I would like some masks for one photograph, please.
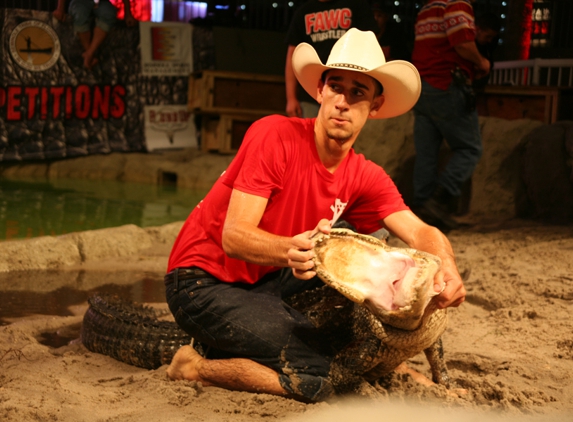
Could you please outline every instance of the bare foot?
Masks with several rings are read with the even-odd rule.
[[[192,346],[187,345],[181,347],[176,353],[166,371],[169,378],[173,380],[189,380],[202,381],[198,371],[198,367],[204,359]]]
[[[396,373],[403,374],[408,374],[417,382],[425,386],[434,386],[437,384],[422,374],[412,369],[405,364],[407,363],[401,363],[395,370]],[[447,392],[448,395],[453,397],[458,398],[468,393],[467,389],[457,388],[452,390],[448,389]]]
[[[412,369],[405,364],[407,363],[401,363],[395,370],[396,373],[403,374],[408,374],[417,382],[425,386],[431,386],[436,385],[434,382],[422,374]]]

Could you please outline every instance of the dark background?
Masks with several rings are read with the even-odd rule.
[[[205,2],[208,6],[208,18],[193,22],[200,25],[275,31],[281,33],[285,32],[296,8],[307,0],[210,0]],[[573,0],[533,0],[533,8],[549,8],[551,15],[546,45],[542,47],[531,46],[529,58],[573,58],[573,31],[571,23],[573,19]],[[476,15],[486,12],[497,13],[502,19],[502,32],[500,38],[500,44],[495,53],[496,61],[517,59],[515,42],[520,38],[522,16],[523,10],[528,0],[478,0],[473,4]],[[420,0],[381,0],[393,14],[398,17],[403,34],[409,43],[413,43],[413,26],[417,12],[424,2]],[[0,0],[0,8],[15,8],[51,11],[55,9],[58,0]],[[166,13],[166,20],[188,19],[189,17]],[[164,0],[166,9],[170,7],[177,8],[178,0]]]

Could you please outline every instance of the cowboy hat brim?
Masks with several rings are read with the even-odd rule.
[[[301,86],[316,100],[318,92],[318,84],[324,71],[335,69],[357,71],[370,76],[382,83],[385,101],[383,105],[375,116],[371,118],[390,118],[406,113],[414,106],[420,96],[421,88],[420,76],[415,66],[408,62],[401,60],[390,61],[376,68],[366,71],[355,69],[351,67],[345,67],[333,65],[324,65],[313,47],[307,43],[301,43],[295,49],[292,59],[293,70]]]

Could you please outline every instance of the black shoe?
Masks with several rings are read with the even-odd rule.
[[[452,202],[453,197],[445,188],[440,185],[438,185],[431,197],[424,202],[418,209],[416,213],[423,221],[438,228],[443,231],[447,231],[459,228],[459,224],[453,219],[449,210],[450,203]]]
[[[434,223],[433,225],[441,229],[453,230],[458,228],[459,224],[453,219],[449,213],[446,205],[439,202],[435,198],[430,198],[421,206],[422,213],[426,218]],[[429,224],[432,224],[422,218],[421,219]]]

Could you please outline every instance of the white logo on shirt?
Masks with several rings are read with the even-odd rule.
[[[344,211],[345,207],[346,207],[347,203],[343,203],[339,198],[337,198],[334,205],[331,205],[330,209],[333,211],[333,217],[330,221],[331,225],[335,225],[334,224],[339,218]]]

